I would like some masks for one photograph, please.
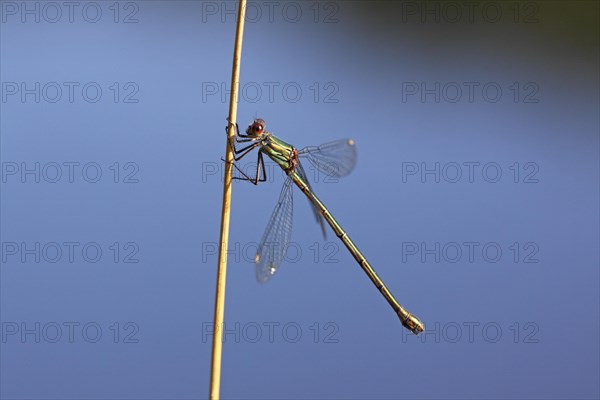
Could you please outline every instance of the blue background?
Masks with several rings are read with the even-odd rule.
[[[301,148],[348,136],[357,142],[358,163],[353,175],[333,183],[311,170],[315,191],[347,230],[400,302],[424,321],[428,330],[420,338],[409,334],[331,231],[325,242],[300,191],[296,191],[293,252],[270,283],[261,286],[255,279],[253,253],[278,196],[284,176],[271,165],[269,182],[257,187],[237,182],[233,188],[224,350],[221,393],[223,398],[599,398],[599,42],[597,2],[492,2],[495,8],[476,7],[471,21],[465,6],[458,2],[459,17],[442,2],[306,2],[268,4],[258,2],[249,7],[244,41],[238,121],[243,128],[256,116],[266,119],[269,131]],[[1,399],[205,399],[209,388],[211,338],[222,191],[221,179],[235,23],[234,2],[156,1],[120,2],[96,2],[102,13],[94,24],[96,8],[79,2],[71,23],[65,6],[61,17],[41,2],[3,2],[0,45],[2,93],[1,112],[1,287],[0,395]],[[80,89],[92,81],[103,90],[97,102],[92,87],[85,98]],[[71,183],[64,162],[79,162]],[[94,184],[95,170],[80,170],[87,163],[100,168],[102,175]],[[64,82],[77,82],[71,103]],[[64,242],[77,242],[71,263]],[[434,90],[439,81],[440,91],[421,97],[421,85]],[[40,177],[20,173],[39,164]],[[464,82],[477,84],[471,102]],[[440,175],[420,174],[424,168],[435,169],[438,162]],[[61,178],[53,181],[55,164],[63,165]],[[464,242],[477,242],[470,260]],[[35,92],[21,98],[21,82]],[[464,163],[477,163],[471,180]],[[41,14],[23,14],[23,3]],[[93,242],[87,260],[80,250]],[[57,95],[51,81],[64,89]],[[56,258],[54,243],[64,251]],[[94,248],[103,250],[95,263]],[[454,180],[458,164],[463,175]]]

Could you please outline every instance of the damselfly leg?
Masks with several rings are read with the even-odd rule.
[[[244,135],[240,133],[238,126],[236,122],[235,127],[236,134],[234,137],[235,143],[231,137],[228,142],[234,154],[234,160],[239,161],[258,147],[261,146],[261,142],[256,140],[256,138],[250,138],[250,135]],[[234,162],[232,164],[242,176],[233,176],[232,179],[248,181],[256,185],[260,182],[266,182],[266,169],[262,152],[259,148],[257,159],[257,164],[255,177],[253,179],[240,169],[238,165]],[[256,142],[240,149],[236,149],[235,142],[241,143]],[[225,128],[227,133],[229,128],[232,124],[231,124]]]

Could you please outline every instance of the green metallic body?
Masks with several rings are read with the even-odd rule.
[[[295,148],[291,145],[276,137],[272,135],[268,135],[262,142],[262,146],[261,151],[262,151],[281,167],[284,171],[288,171],[293,165],[292,160],[292,154],[294,154]]]

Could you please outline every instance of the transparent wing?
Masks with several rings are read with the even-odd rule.
[[[317,169],[331,177],[342,177],[347,175],[353,170],[356,163],[356,147],[353,139],[344,139],[332,142],[317,146],[310,146],[304,148],[298,152],[298,156],[307,158]]]
[[[283,187],[277,204],[274,210],[258,247],[255,260],[256,264],[256,268],[257,280],[262,283],[267,282],[275,273],[283,260],[287,248],[291,238],[293,211],[292,181],[289,177],[285,182]]]
[[[324,239],[326,239],[326,233],[325,222],[323,217],[318,207],[309,199],[310,205],[314,213],[317,223],[320,224]],[[306,173],[300,161],[298,161],[296,171],[300,177],[304,180],[308,187],[310,191],[314,193],[309,181],[307,178]]]

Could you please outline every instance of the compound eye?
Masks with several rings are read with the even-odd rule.
[[[254,130],[255,132],[260,133],[263,129],[262,125],[255,125]]]

